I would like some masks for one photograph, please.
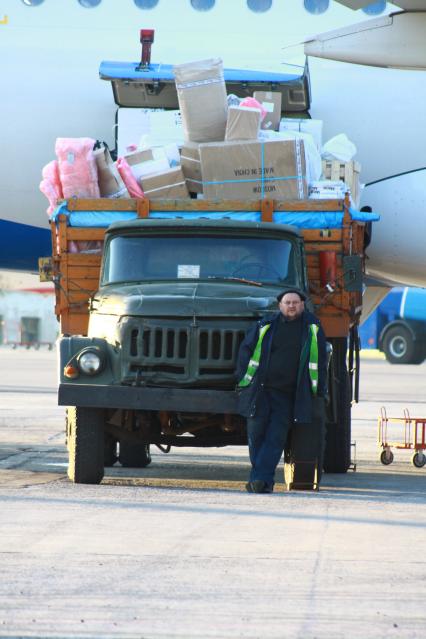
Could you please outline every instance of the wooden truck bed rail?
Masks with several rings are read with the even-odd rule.
[[[343,228],[325,229],[306,229],[300,230],[304,238],[311,297],[318,315],[328,337],[346,337],[352,325],[357,323],[361,310],[361,290],[349,291],[344,282],[348,280],[347,257],[358,256],[362,261],[364,256],[364,223],[352,220],[349,211],[349,200],[319,200],[275,201],[267,199],[260,201],[150,200],[122,199],[114,200],[101,198],[97,199],[73,199],[67,201],[68,211],[126,211],[137,212],[138,217],[148,217],[151,211],[261,211],[262,221],[272,222],[274,211],[337,212],[344,210]],[[66,215],[61,214],[56,222],[51,223],[53,253],[53,280],[55,284],[56,298],[55,312],[60,321],[62,334],[87,334],[90,299],[98,288],[102,245],[106,228],[79,228],[68,226]],[[320,252],[335,252],[336,267],[335,280],[326,288],[321,280],[320,265]],[[88,252],[72,252],[76,242],[85,242]]]

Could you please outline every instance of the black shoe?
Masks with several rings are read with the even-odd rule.
[[[245,485],[247,492],[252,493],[273,493],[273,485],[267,483],[262,480],[254,480],[256,481],[249,482]]]
[[[267,490],[268,484],[262,480],[256,480],[252,482],[251,481],[252,492],[257,493],[262,493],[267,492]]]
[[[273,491],[273,485],[266,483],[265,482],[265,486],[262,492],[265,493],[272,493]]]

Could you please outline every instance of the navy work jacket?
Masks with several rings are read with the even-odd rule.
[[[279,312],[271,319],[263,319],[256,323],[248,332],[240,347],[237,361],[236,376],[239,381],[244,377],[250,360],[258,340],[260,328],[268,323],[272,324],[263,338],[259,366],[250,385],[243,388],[237,388],[239,413],[246,417],[254,417],[256,413],[256,407],[259,393],[263,392],[265,379],[270,357],[272,341],[281,313]],[[306,340],[310,340],[309,331],[309,325],[315,323],[320,327],[317,336],[318,342],[318,397],[325,397],[327,388],[327,359],[325,335],[318,319],[311,313],[305,310],[302,315],[302,333],[301,342],[302,350]],[[312,416],[312,393],[309,372],[309,359],[308,357],[299,375],[294,404],[294,423],[310,423]]]

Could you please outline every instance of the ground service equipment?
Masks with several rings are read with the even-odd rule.
[[[380,454],[380,460],[383,465],[390,465],[394,459],[392,448],[408,450],[414,451],[411,459],[414,466],[421,469],[426,463],[426,457],[424,453],[426,449],[426,418],[418,418],[410,416],[408,409],[404,409],[404,417],[400,418],[392,417],[388,417],[386,411],[385,407],[382,407],[378,421],[378,442],[382,450]],[[398,436],[394,434],[396,429],[398,432]]]

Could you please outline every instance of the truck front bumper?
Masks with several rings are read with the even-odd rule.
[[[76,384],[68,383],[59,385],[58,398],[58,405],[69,406],[145,410],[183,412],[218,413],[237,414],[237,394],[232,391],[163,388]]]

